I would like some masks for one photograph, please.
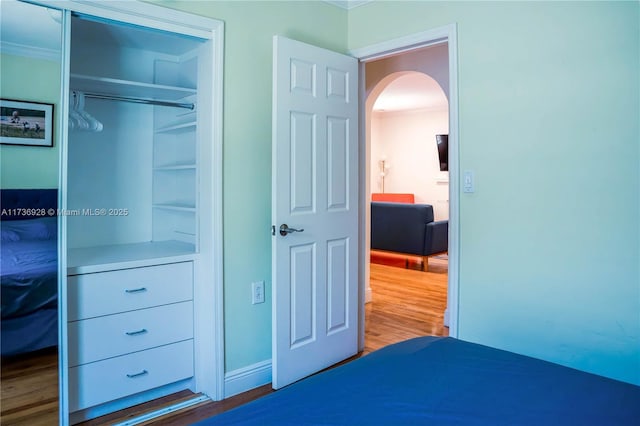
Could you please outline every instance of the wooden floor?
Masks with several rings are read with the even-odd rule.
[[[427,335],[447,336],[449,330],[443,326],[443,314],[446,307],[447,287],[447,259],[429,259],[429,272],[375,264],[371,264],[372,302],[367,304],[365,314],[366,322],[365,349],[359,356],[365,355],[384,346],[410,338]],[[57,359],[49,354],[49,361],[36,360],[22,365],[2,365],[2,414],[0,425],[52,425],[57,423],[57,401],[50,391],[44,391],[41,396],[32,389],[55,389],[57,395],[57,364],[51,365]],[[181,426],[193,423],[223,412],[272,392],[271,385],[266,385],[222,401],[204,403],[143,423],[147,425]],[[124,421],[149,411],[156,410],[194,396],[190,391],[184,391],[165,398],[82,423],[83,426],[105,425]],[[37,374],[47,371],[44,379],[39,378],[37,385],[30,378],[27,365]],[[30,397],[26,396],[26,389],[31,390]],[[17,378],[25,379],[22,383]]]
[[[370,279],[372,290],[372,302],[365,306],[365,354],[390,344],[411,338],[427,335],[448,336],[448,329],[442,324],[447,302],[447,260],[429,259],[429,272],[372,264]]]
[[[1,375],[1,411],[0,424],[4,426],[13,425],[48,426],[57,424],[58,414],[58,360],[57,347],[38,351],[27,357],[21,356],[2,358]]]

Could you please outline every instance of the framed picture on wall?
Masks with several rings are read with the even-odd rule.
[[[0,144],[13,145],[53,147],[53,104],[5,99],[0,99]]]

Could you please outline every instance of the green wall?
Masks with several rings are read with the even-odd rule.
[[[376,2],[347,11],[319,2],[195,2],[155,1],[163,5],[225,21],[224,146],[224,267],[226,371],[232,371],[271,358],[271,120],[272,36],[278,34],[341,52],[455,22],[458,26],[460,141],[460,168],[475,170],[476,194],[461,194],[460,337],[561,363],[640,384],[640,120],[639,7],[637,2],[500,3],[478,2]],[[58,143],[53,149],[2,146],[2,187],[57,187]],[[33,78],[15,94],[6,76],[25,78],[17,63],[26,59],[2,57],[2,96],[56,102],[60,84]],[[250,283],[261,279],[267,283],[266,304],[250,305]],[[24,64],[30,72],[46,65]],[[57,69],[51,68],[46,75],[57,76]]]
[[[59,116],[60,80],[60,62],[2,54],[0,54],[0,97],[17,100],[50,103],[54,103],[54,147],[35,147],[0,145],[0,188],[58,188],[59,144],[56,125]]]
[[[414,2],[375,2],[351,10],[348,17],[350,50],[456,22],[458,28],[460,169],[475,171],[476,193],[460,195],[460,261],[459,338],[538,357],[640,385],[640,100],[640,3],[636,2]]]
[[[183,2],[165,1],[162,5],[225,21],[224,128],[223,178],[224,228],[224,265],[225,369],[230,372],[271,358],[271,135],[272,35],[281,35],[341,52],[346,52],[347,36],[347,11],[319,2],[228,1],[203,2],[189,1]],[[265,280],[265,304],[251,305],[251,282]]]
[[[281,35],[341,52],[347,51],[347,12],[322,2],[232,1],[159,1],[153,3],[225,21],[224,130],[224,242],[225,348],[226,372],[271,359],[271,119],[272,35]],[[2,160],[2,188],[58,187],[58,141],[53,148],[44,148],[1,146],[0,153]],[[28,59],[2,55],[2,97],[57,103],[60,92],[58,63],[30,63]],[[266,284],[266,302],[258,305],[251,305],[251,282],[264,280]],[[26,81],[30,83],[17,85],[12,81]],[[36,70],[44,70],[45,79]]]

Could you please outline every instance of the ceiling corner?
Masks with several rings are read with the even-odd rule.
[[[355,8],[368,3],[372,2],[374,0],[323,0],[324,2],[343,9],[348,10]]]

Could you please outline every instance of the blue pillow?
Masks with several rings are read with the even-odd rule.
[[[6,242],[26,240],[49,240],[57,238],[57,217],[44,217],[40,218],[27,220],[5,221],[0,223],[1,237],[1,241]]]

